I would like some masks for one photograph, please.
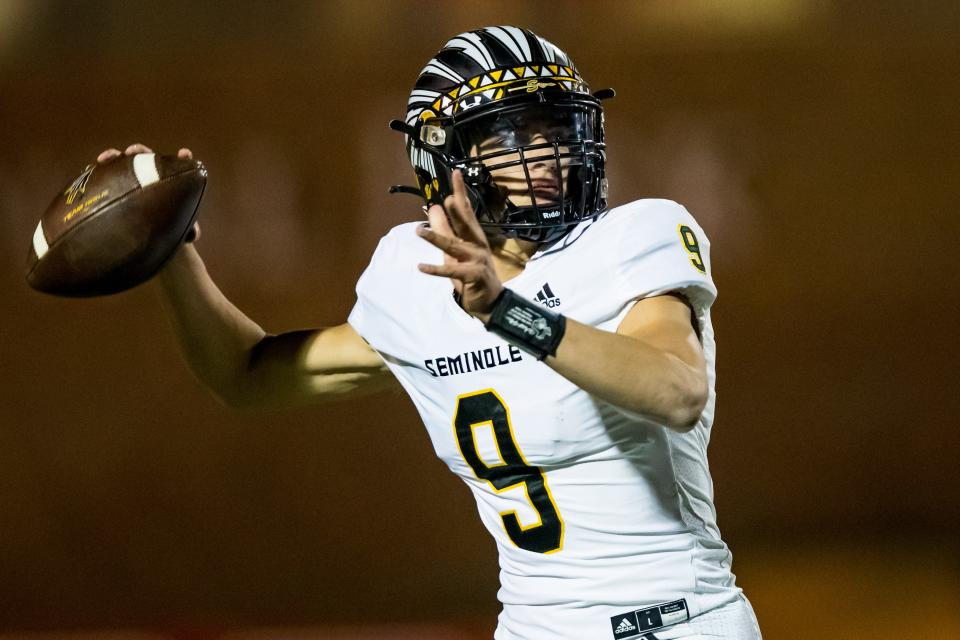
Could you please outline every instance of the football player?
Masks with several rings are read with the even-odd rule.
[[[439,457],[469,486],[500,554],[502,611],[495,637],[500,640],[725,638],[751,640],[761,637],[753,612],[730,571],[731,555],[717,528],[706,451],[714,414],[714,336],[709,311],[715,297],[707,236],[683,206],[669,200],[647,199],[608,209],[602,101],[612,90],[591,92],[568,55],[529,30],[506,26],[475,30],[455,36],[424,67],[409,98],[406,119],[390,125],[405,135],[418,186],[394,188],[424,198],[429,222],[401,224],[384,236],[357,285],[357,302],[346,323],[330,328],[270,335],[229,302],[210,279],[194,246],[186,245],[157,278],[161,298],[191,369],[227,405],[288,406],[373,392],[399,381],[418,409]],[[148,152],[142,145],[130,145],[125,153]],[[98,159],[105,161],[121,153],[108,149]]]

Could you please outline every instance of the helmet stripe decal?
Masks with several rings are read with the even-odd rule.
[[[439,75],[455,82],[463,82],[464,78],[438,60],[432,59],[424,68],[421,72],[421,75],[428,73],[432,73]]]
[[[506,26],[507,27],[500,27],[505,30],[518,44],[522,52],[522,56],[521,60],[529,60],[533,59],[533,54],[528,40],[524,31],[516,27]]]
[[[555,47],[551,46],[539,36],[537,36],[538,42],[545,55],[550,61],[555,63],[558,62],[557,53]]]
[[[440,92],[423,89],[415,89],[411,94],[408,100],[408,106],[413,106],[414,104],[421,103],[425,105],[428,105],[434,102],[442,94]]]
[[[475,33],[465,33],[449,41],[444,48],[449,48],[458,49],[473,59],[483,68],[489,70],[496,66],[483,44],[481,39]]]
[[[494,37],[505,46],[506,46],[515,57],[517,61],[529,60],[529,48],[525,49],[528,53],[524,58],[524,52],[521,48],[520,41],[516,39],[507,31],[502,27],[491,27],[484,30],[487,33]],[[525,39],[521,33],[520,38],[526,45]]]

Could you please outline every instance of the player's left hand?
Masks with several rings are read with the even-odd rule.
[[[493,255],[487,238],[478,222],[468,198],[463,177],[460,171],[454,171],[452,176],[453,194],[445,199],[444,206],[432,205],[428,211],[429,224],[418,227],[417,232],[419,236],[445,252],[443,265],[419,264],[418,269],[425,274],[451,278],[463,309],[484,322],[489,321],[489,313],[503,288],[494,268]]]

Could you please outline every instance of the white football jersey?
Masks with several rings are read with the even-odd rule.
[[[709,310],[717,292],[710,276],[709,243],[701,228],[682,206],[667,200],[646,199],[619,207],[594,220],[580,223],[563,240],[533,256],[522,273],[504,284],[515,292],[578,321],[612,333],[637,299],[678,291],[692,304],[699,323],[709,376],[709,399],[697,426],[684,435],[620,409],[584,391],[536,359],[489,332],[455,303],[451,280],[419,273],[417,263],[442,263],[442,252],[414,234],[417,223],[400,224],[383,238],[357,286],[358,299],[348,322],[383,358],[409,394],[427,428],[437,455],[471,488],[483,523],[495,538],[499,550],[502,610],[496,639],[622,639],[683,620],[735,600],[740,592],[730,571],[731,556],[717,529],[706,452],[715,407],[715,345]]]

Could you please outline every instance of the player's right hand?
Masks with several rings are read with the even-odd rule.
[[[145,145],[141,143],[132,143],[123,152],[115,148],[110,148],[103,151],[98,155],[96,160],[98,164],[104,164],[123,155],[129,156],[141,153],[153,153],[153,151]],[[190,243],[194,242],[199,238],[201,234],[199,222],[195,222],[192,229],[185,238],[185,242]],[[181,148],[176,155],[180,158],[189,159],[193,159],[193,154],[191,150],[187,148]]]
[[[421,263],[417,266],[422,273],[451,279],[461,307],[468,313],[487,324],[492,308],[504,288],[494,268],[492,250],[469,201],[462,173],[458,169],[452,173],[453,194],[445,199],[443,207],[435,204],[428,209],[430,224],[417,227],[416,234],[444,252],[443,265]]]

